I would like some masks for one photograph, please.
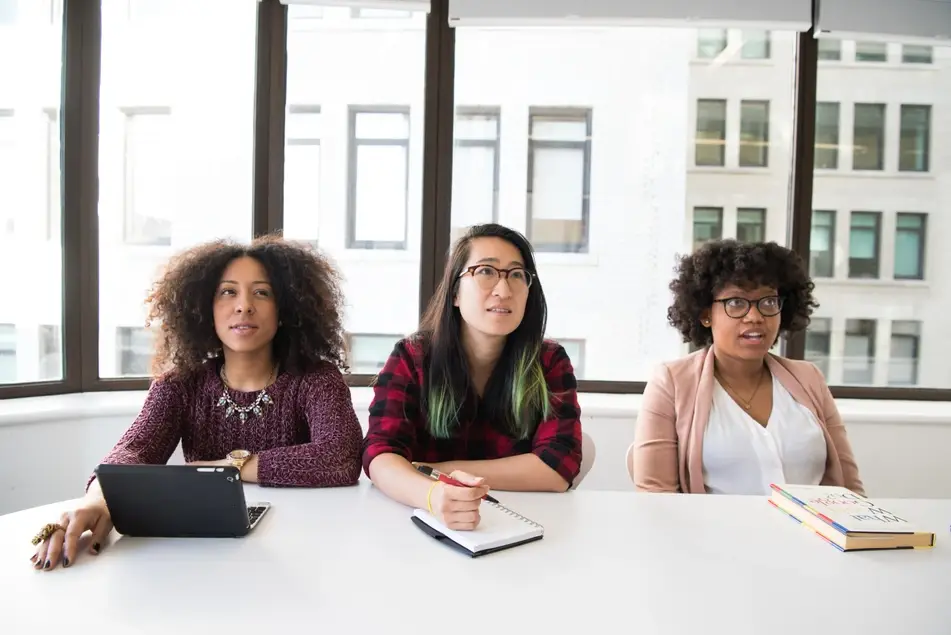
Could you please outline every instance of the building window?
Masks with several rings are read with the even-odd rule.
[[[349,125],[350,135],[349,152],[348,247],[362,249],[394,249],[403,250],[407,248],[410,112],[408,107],[382,107],[378,108],[351,108]]]
[[[840,106],[838,102],[818,102],[816,106],[816,115],[815,130],[816,138],[815,143],[814,166],[818,169],[837,169],[838,163]]]
[[[39,329],[39,381],[60,380],[63,376],[61,330],[59,326],[49,325],[41,325]]]
[[[411,18],[413,14],[411,11],[388,9],[358,8],[351,8],[351,17],[355,19],[406,19]]]
[[[126,243],[142,245],[171,245],[171,239],[174,202],[170,200],[169,189],[174,180],[170,173],[174,165],[173,153],[177,151],[171,144],[172,124],[168,107],[130,109],[125,111],[124,150],[124,239]]]
[[[469,226],[497,221],[498,215],[500,110],[496,108],[469,108],[461,107],[457,109],[454,131],[453,175],[451,223],[455,238]]]
[[[711,240],[719,240],[722,236],[723,212],[723,208],[707,207],[695,207],[693,217],[693,246],[694,250],[698,249],[704,243]]]
[[[879,278],[880,225],[881,217],[880,212],[852,212],[850,222],[849,265],[849,278]]]
[[[923,279],[926,237],[926,215],[919,213],[897,213],[896,221],[894,279]]]
[[[899,386],[915,386],[918,382],[918,367],[920,347],[920,322],[914,321],[892,321],[892,327],[889,358],[888,385]]]
[[[815,364],[828,380],[829,374],[829,362],[831,347],[831,318],[812,318],[806,333],[805,346],[805,359]]]
[[[588,247],[588,233],[590,194],[592,115],[590,110],[531,108],[530,113],[528,172],[528,200],[529,236],[537,251],[560,252],[586,252]]]
[[[841,40],[822,38],[818,42],[818,59],[826,61],[837,61],[841,60]]]
[[[118,376],[122,377],[137,376],[149,376],[151,369],[151,363],[154,347],[153,335],[148,328],[136,327],[117,327],[117,360]]]
[[[855,104],[854,115],[853,170],[883,170],[883,164],[885,137],[885,104]]]
[[[835,251],[835,211],[827,210],[814,210],[811,221],[810,248],[810,274],[815,277],[832,277],[834,273]]]
[[[741,108],[739,165],[746,167],[767,167],[768,163],[769,131],[769,101],[760,101],[742,100]]]
[[[874,377],[875,341],[875,332],[876,324],[874,320],[860,319],[846,319],[845,358],[843,362],[843,382],[847,384],[872,384]]]
[[[397,341],[401,339],[402,335],[372,334],[347,334],[347,341],[348,353],[347,358],[350,372],[354,374],[368,374],[375,375],[382,369],[393,350]]]
[[[18,0],[0,0],[0,25],[12,25],[16,23],[18,19]]]
[[[15,324],[0,324],[0,384],[13,383],[17,382],[17,336]]]
[[[902,105],[901,109],[899,161],[899,171],[927,172],[929,168],[931,105]]]
[[[736,235],[738,241],[748,243],[761,242],[765,240],[765,220],[766,210],[762,208],[739,208],[737,212],[737,228]]]
[[[62,214],[61,209],[61,189],[60,148],[60,130],[58,112],[56,108],[45,109],[46,121],[46,191],[47,195],[46,206],[47,217],[46,234],[47,239],[59,239]]]
[[[584,379],[584,373],[585,339],[568,339],[552,338],[565,349],[573,368],[576,379]]]
[[[931,46],[919,45],[912,45],[906,44],[902,46],[902,63],[915,64],[929,64],[933,63],[933,49]]]
[[[727,43],[727,29],[698,29],[698,40],[697,57],[703,59],[714,59],[726,49]]]
[[[14,175],[19,153],[16,145],[14,113],[13,109],[0,109],[0,176]],[[16,204],[17,198],[10,187],[0,187],[0,238],[11,237],[16,233]]]
[[[745,30],[741,33],[743,42],[741,50],[741,57],[744,59],[769,59],[770,55],[770,32],[762,30]]]
[[[856,47],[855,58],[857,62],[887,62],[887,46],[885,43],[873,42],[856,42]]]
[[[288,109],[285,126],[284,189],[284,234],[305,241],[317,241],[320,200],[321,166],[321,137],[322,115],[320,105],[291,105]]]
[[[712,99],[700,99],[697,103],[697,130],[696,135],[695,162],[696,166],[721,166],[725,165],[726,123],[726,100]]]

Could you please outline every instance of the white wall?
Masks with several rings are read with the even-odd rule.
[[[0,514],[81,496],[87,477],[135,416],[145,393],[128,392],[118,393],[81,394],[0,402]],[[868,495],[878,497],[951,498],[951,474],[947,469],[947,451],[951,446],[951,405],[940,403],[842,401],[838,403],[846,422]],[[632,442],[639,396],[580,394],[584,429],[594,440],[597,450],[594,466],[579,488],[617,490],[632,489],[624,463],[627,446]],[[353,389],[354,404],[364,429],[366,425],[369,389]],[[179,450],[171,462],[182,462]]]

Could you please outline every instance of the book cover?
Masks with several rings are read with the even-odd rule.
[[[872,500],[843,487],[778,484],[772,484],[773,490],[797,504],[843,533],[870,533],[909,534],[923,532],[908,519],[876,503]]]

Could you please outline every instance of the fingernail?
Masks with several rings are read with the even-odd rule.
[[[94,552],[98,554],[100,552],[101,548],[101,547],[100,543],[96,542],[98,543],[93,544],[92,549],[93,547]]]
[[[51,562],[48,558],[45,562],[43,569],[49,569],[51,565]]]
[[[30,559],[31,562],[35,562],[37,557],[37,554],[33,554]]]
[[[68,558],[64,556],[63,561],[63,566],[64,568],[69,566],[70,562]]]

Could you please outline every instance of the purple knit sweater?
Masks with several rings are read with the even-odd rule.
[[[217,374],[217,364],[209,361],[207,370],[189,380],[159,379],[152,384],[139,415],[102,462],[116,464],[165,464],[181,441],[185,462],[222,460],[234,449],[244,449],[258,455],[258,482],[265,486],[325,487],[355,484],[359,478],[362,431],[353,407],[350,391],[338,369],[328,363],[316,371],[305,375],[280,374],[267,390],[271,402],[264,405],[261,417],[250,412],[243,423],[236,412],[225,417],[226,406],[218,405],[225,387]],[[228,389],[228,394],[237,405],[246,406],[254,402],[259,392],[243,393]]]

